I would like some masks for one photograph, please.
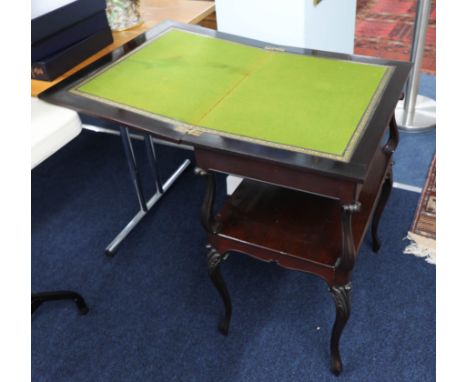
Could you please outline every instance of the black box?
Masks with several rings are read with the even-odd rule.
[[[37,61],[54,54],[78,42],[95,33],[108,27],[108,22],[106,12],[103,10],[81,21],[46,38],[39,41],[31,46],[31,62]]]
[[[100,11],[105,10],[106,4],[106,0],[31,0],[31,44],[34,44],[45,38],[82,20]]]
[[[108,27],[53,55],[31,64],[31,78],[39,80],[51,81],[67,71],[106,46],[113,42],[112,32],[109,27]]]

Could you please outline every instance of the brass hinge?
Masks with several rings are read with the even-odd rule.
[[[174,129],[178,132],[185,134],[196,136],[201,136],[203,133],[204,132],[194,127],[182,126],[178,126]]]
[[[264,48],[265,50],[276,51],[284,52],[286,50],[283,48],[279,47],[265,46]]]

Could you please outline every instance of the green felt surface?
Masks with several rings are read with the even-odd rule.
[[[193,125],[232,135],[334,155],[341,156],[354,140],[365,121],[366,112],[385,74],[387,67],[299,55],[260,49],[179,30],[173,29],[163,35],[86,82],[76,89],[80,93]]]

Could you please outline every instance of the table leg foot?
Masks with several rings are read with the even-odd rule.
[[[392,169],[390,169],[382,187],[381,195],[380,196],[372,218],[372,227],[371,231],[372,235],[372,248],[374,252],[378,252],[381,246],[381,242],[378,236],[378,228],[381,217],[386,204],[389,198],[393,185]]]
[[[222,297],[225,309],[225,314],[223,319],[219,324],[218,329],[223,335],[227,336],[229,331],[229,326],[232,313],[232,307],[230,297],[226,286],[221,274],[220,269],[220,264],[223,258],[223,256],[211,247],[207,255],[208,259],[208,265],[210,278],[221,297]]]
[[[339,355],[336,357],[335,358],[332,354],[331,363],[331,370],[333,374],[337,376],[341,374],[342,370],[342,362]]]
[[[219,322],[218,329],[222,335],[223,334],[224,336],[228,336],[229,332],[229,319],[228,321],[225,317],[220,323]]]
[[[140,205],[140,209],[135,215],[105,249],[105,254],[109,257],[114,257],[121,243],[148,213],[153,207],[165,194],[178,178],[191,163],[189,159],[185,159],[177,169],[165,182],[162,186],[162,191],[157,190],[147,202],[143,201],[144,206]]]
[[[81,315],[86,315],[89,311],[89,309],[85,301],[81,295],[77,294],[74,300],[77,307]]]
[[[329,289],[334,299],[336,308],[336,317],[332,332],[330,347],[331,351],[331,370],[333,374],[338,375],[341,373],[343,368],[339,349],[339,341],[343,330],[348,320],[350,313],[350,303],[351,283],[340,286],[333,286]]]
[[[65,300],[73,300],[75,303],[80,313],[80,314],[84,315],[88,313],[89,309],[83,297],[79,294],[73,291],[54,291],[52,292],[33,293],[31,296],[31,312],[34,313],[37,308],[44,302],[48,301]]]

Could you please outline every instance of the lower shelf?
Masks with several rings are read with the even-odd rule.
[[[246,248],[244,252],[255,257],[255,250],[271,254],[273,262],[277,257],[288,257],[328,268],[333,268],[341,254],[342,247],[341,240],[341,207],[338,201],[310,194],[250,180],[244,180],[227,201],[215,219],[221,223],[219,231],[211,238],[218,243],[214,246],[229,250],[231,244],[231,250],[235,250],[241,247]],[[360,199],[362,204],[361,211],[353,215],[353,234],[355,245],[358,250],[365,234],[380,186],[380,182],[363,188]]]

